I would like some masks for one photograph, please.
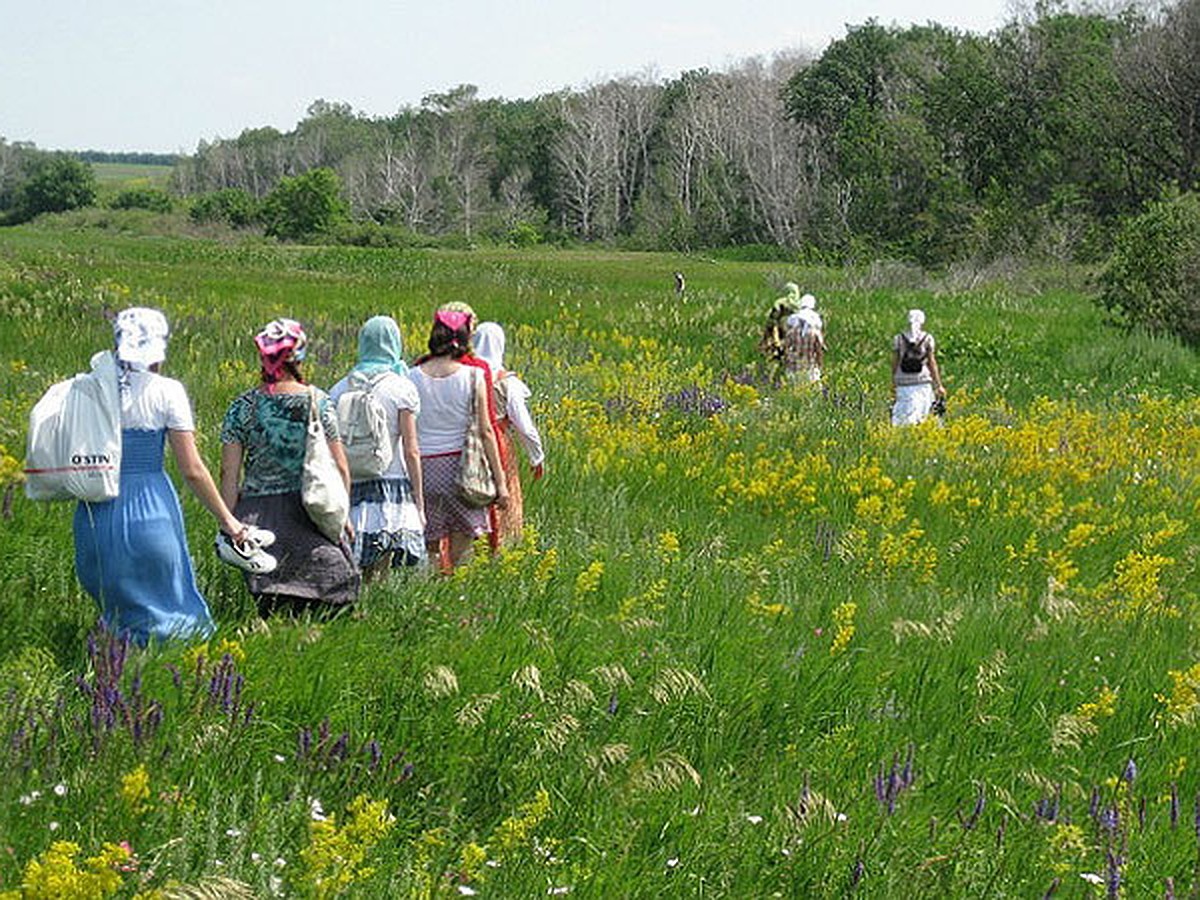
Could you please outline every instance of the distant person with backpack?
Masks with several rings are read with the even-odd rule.
[[[420,413],[420,399],[403,360],[402,336],[395,320],[382,314],[369,319],[359,331],[357,363],[349,374],[330,389],[330,399],[335,405],[351,478],[350,521],[354,531],[354,554],[365,576],[372,577],[391,568],[413,567],[426,558],[424,535],[424,500],[416,422]]]
[[[784,354],[784,368],[789,380],[795,383],[816,383],[821,380],[826,348],[823,319],[816,309],[816,298],[809,293],[800,298],[798,311],[789,315],[785,321]]]
[[[169,328],[162,312],[147,308],[123,309],[114,322],[120,402],[121,452],[119,494],[112,500],[78,503],[74,518],[76,572],[85,589],[98,603],[107,627],[141,644],[172,638],[205,638],[215,630],[208,606],[196,586],[178,495],[163,469],[164,445],[169,447],[187,484],[216,520],[226,539],[248,557],[265,558],[255,543],[270,543],[270,536],[239,521],[223,500],[196,447],[194,417],[186,391],[179,381],[161,375],[158,368],[165,359]]]
[[[937,403],[944,402],[945,391],[936,357],[936,343],[933,336],[924,330],[925,314],[920,309],[911,309],[908,314],[909,329],[896,335],[893,340],[892,371],[892,387],[893,399],[891,419],[893,425],[919,424],[925,420]]]
[[[539,432],[529,412],[527,402],[531,395],[530,388],[513,372],[505,369],[504,362],[506,336],[502,327],[494,322],[484,322],[478,326],[472,339],[476,355],[488,364],[491,371],[498,426],[498,437],[502,447],[502,457],[509,497],[508,506],[497,514],[499,541],[512,543],[520,541],[523,528],[523,499],[512,432],[515,432],[528,457],[534,480],[543,478],[545,456]]]
[[[799,286],[789,281],[785,286],[785,295],[776,299],[769,311],[762,335],[759,341],[759,350],[766,358],[771,366],[771,376],[774,382],[780,380],[785,366],[785,354],[786,320],[793,314],[799,311],[801,298]]]
[[[344,535],[341,540],[331,540],[314,523],[302,501],[302,480],[310,422],[319,419],[330,453],[348,489],[349,477],[335,409],[325,393],[305,383],[301,368],[307,350],[307,335],[299,322],[282,317],[267,324],[254,338],[260,361],[261,383],[236,397],[226,411],[221,430],[221,495],[246,522],[270,529],[276,536],[277,568],[269,572],[246,572],[246,583],[263,619],[275,612],[333,611],[350,605],[358,596],[361,578]]]

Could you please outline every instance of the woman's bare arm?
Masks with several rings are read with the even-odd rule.
[[[399,415],[399,430],[406,468],[412,489],[413,501],[424,520],[423,478],[420,461],[420,451],[416,426],[416,419],[411,410],[400,410]]]
[[[237,536],[241,533],[243,526],[234,516],[215,484],[210,473],[199,454],[195,442],[194,431],[184,431],[168,430],[168,439],[171,449],[182,475],[195,495],[216,519],[220,528],[230,535]]]

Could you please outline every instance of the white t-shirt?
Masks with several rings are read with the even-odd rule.
[[[163,429],[192,433],[195,429],[195,421],[186,390],[179,381],[148,371],[131,370],[124,375],[125,386],[120,390],[121,404],[121,423],[123,428],[142,430],[159,430]]]
[[[459,369],[450,375],[438,377],[426,375],[418,366],[410,370],[410,376],[420,398],[422,412],[417,423],[421,455],[426,456],[463,450],[469,421],[472,391],[475,387],[476,377],[483,377],[476,367],[461,365]]]
[[[381,477],[402,478],[408,475],[405,463],[399,428],[399,414],[403,411],[409,411],[420,420],[421,402],[415,386],[409,377],[391,371],[384,377],[376,376],[372,380],[372,392],[385,412],[393,447],[392,461]],[[350,388],[350,376],[348,375],[333,386],[329,392],[330,399],[335,407],[340,397]]]

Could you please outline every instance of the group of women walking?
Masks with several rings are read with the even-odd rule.
[[[215,628],[207,605],[196,585],[177,494],[163,471],[164,444],[170,446],[185,480],[218,523],[218,555],[240,567],[261,614],[336,609],[356,600],[362,579],[429,561],[445,572],[464,559],[477,539],[488,534],[492,547],[520,537],[523,513],[512,432],[526,449],[535,479],[544,472],[544,451],[528,408],[529,388],[504,366],[505,334],[497,323],[478,323],[467,304],[446,304],[435,313],[426,354],[407,367],[399,327],[390,316],[375,316],[361,326],[355,367],[327,393],[309,384],[303,373],[309,338],[300,322],[276,318],[253,337],[260,361],[260,382],[234,398],[223,418],[219,489],[196,451],[192,411],[184,386],[160,373],[170,329],[160,311],[136,307],[120,313],[114,324],[121,397],[122,454],[119,495],[111,501],[79,503],[74,522],[77,572],[86,590],[97,600],[107,626],[136,640],[207,636]],[[370,477],[352,479],[341,437],[337,401],[352,390],[366,390],[383,413],[392,452],[386,468]],[[328,537],[308,515],[301,490],[309,434],[318,424],[351,500],[344,533]],[[457,491],[458,466],[471,430],[480,437],[494,481],[495,501],[489,508],[469,505]]]
[[[789,282],[785,287],[785,295],[775,301],[768,314],[759,349],[776,368],[774,380],[813,385],[821,381],[826,349],[824,321],[816,309],[816,298],[810,294],[801,295],[798,285]],[[919,308],[908,311],[908,327],[894,336],[892,341],[891,382],[892,395],[891,420],[893,425],[919,424],[932,413],[943,412],[946,393],[936,355],[936,343],[933,336],[924,329],[925,315]]]

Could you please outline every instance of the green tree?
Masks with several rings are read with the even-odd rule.
[[[1131,325],[1138,325],[1152,332],[1174,334],[1190,345],[1200,345],[1200,195],[1188,193],[1151,204],[1146,212],[1128,222],[1117,236],[1113,253],[1101,277],[1101,303]]]
[[[328,232],[334,226],[348,219],[348,205],[341,196],[341,179],[332,169],[318,168],[299,176],[283,178],[275,189],[265,198],[262,208],[262,218],[268,234],[286,240],[299,240]]]
[[[15,215],[16,221],[26,221],[42,213],[65,211],[94,204],[96,194],[96,182],[91,166],[64,154],[37,155],[30,159],[25,170],[25,178],[16,191]]]

